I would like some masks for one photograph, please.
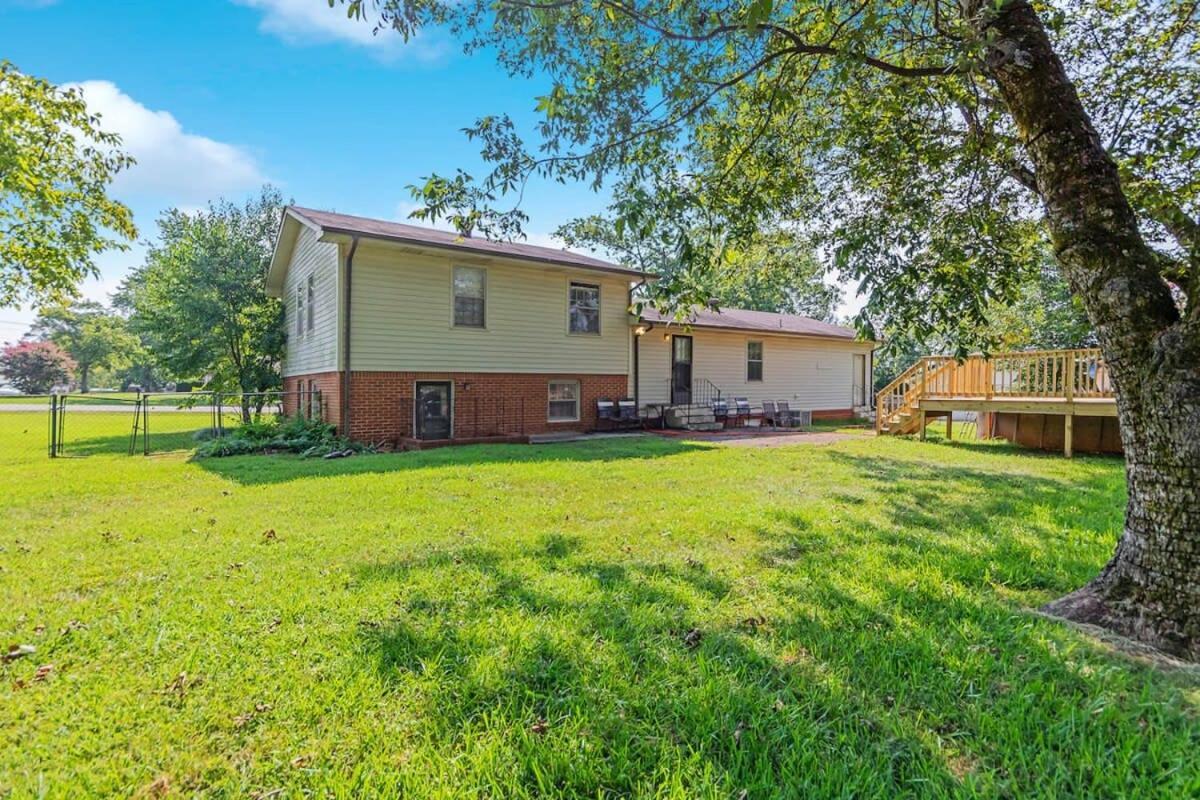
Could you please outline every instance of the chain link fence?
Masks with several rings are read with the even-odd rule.
[[[203,392],[126,394],[102,393],[0,397],[0,463],[16,463],[36,457],[82,457],[101,454],[152,454],[193,449],[202,440],[224,435],[243,425],[269,420],[280,414],[322,419],[324,408],[319,391],[270,392],[250,393]]]

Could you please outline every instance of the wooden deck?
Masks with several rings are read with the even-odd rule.
[[[951,357],[933,356],[923,358],[877,394],[876,427],[880,434],[919,433],[923,439],[929,417],[945,417],[951,431],[953,411],[1053,415],[1064,416],[1064,452],[1069,458],[1073,452],[1073,417],[1115,417],[1117,413],[1114,393],[1099,349],[1040,351],[971,356],[960,361]]]

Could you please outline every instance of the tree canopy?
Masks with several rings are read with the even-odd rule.
[[[144,264],[132,271],[122,286],[117,302],[131,311],[130,324],[169,373],[181,378],[208,378],[210,388],[226,391],[259,392],[276,388],[280,382],[279,371],[285,340],[282,303],[266,295],[266,272],[283,204],[279,192],[269,187],[241,206],[220,200],[204,210],[190,213],[171,208],[158,219],[158,237],[149,250]]]
[[[76,294],[79,281],[98,274],[94,256],[105,249],[125,249],[136,234],[131,211],[108,195],[110,185],[118,173],[132,165],[133,159],[119,150],[120,137],[101,128],[101,119],[89,112],[78,90],[57,88],[44,80],[21,73],[11,64],[0,60],[0,202],[0,307],[16,305],[23,301],[60,302]]]
[[[695,254],[690,264],[682,264],[669,235],[659,237],[633,233],[617,220],[598,215],[575,220],[560,227],[556,233],[568,245],[600,250],[622,262],[658,276],[659,280],[641,287],[634,300],[640,303],[669,302],[674,295],[690,292],[705,293],[706,305],[796,314],[833,322],[842,294],[839,288],[824,281],[825,270],[815,254],[812,243],[797,235],[783,230],[760,234],[736,248],[720,241],[709,241],[705,252]]]
[[[51,341],[71,356],[81,392],[86,393],[90,390],[92,377],[96,369],[118,370],[127,367],[141,350],[140,342],[130,331],[125,319],[113,313],[97,302],[86,301],[49,307],[41,310],[30,331],[30,336],[35,339]]]

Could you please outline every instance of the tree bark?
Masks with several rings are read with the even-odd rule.
[[[1024,0],[1010,0],[999,9],[981,2],[972,16],[981,33],[992,35],[986,64],[1012,114],[1034,168],[1060,270],[1084,306],[1097,333],[1114,385],[1125,456],[1128,494],[1124,530],[1112,560],[1090,584],[1045,607],[1053,615],[1102,626],[1180,656],[1200,661],[1200,308],[1192,306],[1181,312],[1174,302],[1154,256],[1139,231],[1137,218],[1121,186],[1116,165],[1106,152],[1034,9]]]

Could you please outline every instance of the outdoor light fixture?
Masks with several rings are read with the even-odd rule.
[[[643,326],[636,327],[634,332],[636,336],[643,336],[647,331],[647,327]]]

